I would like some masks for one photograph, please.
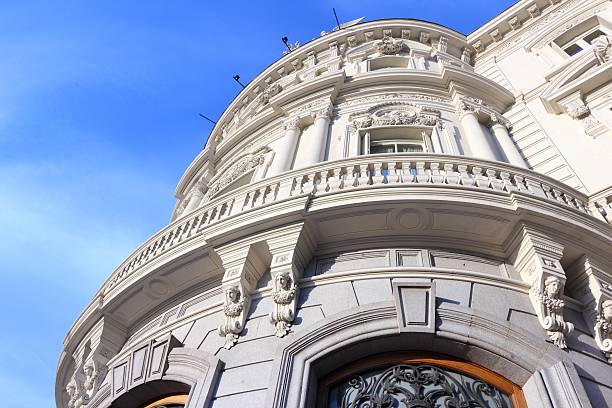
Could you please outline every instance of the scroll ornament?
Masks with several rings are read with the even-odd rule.
[[[550,340],[557,346],[562,349],[567,348],[566,337],[573,331],[574,327],[572,323],[564,321],[563,314],[563,308],[565,303],[560,297],[562,284],[559,278],[552,276],[548,276],[544,282],[544,289],[532,287],[530,294],[536,305],[536,312],[543,328],[547,330]]]
[[[286,335],[291,327],[295,316],[294,303],[298,286],[294,281],[289,272],[280,272],[276,277],[274,281],[274,290],[272,297],[274,304],[274,309],[272,313],[270,313],[270,319],[276,328],[275,336],[282,337]]]
[[[242,319],[241,317],[244,311],[245,303],[238,286],[231,286],[225,292],[226,296],[224,308],[223,309],[225,317],[225,323],[218,328],[219,334],[220,335],[225,337],[224,349],[230,349],[237,343],[239,335],[243,329]]]
[[[596,318],[595,327],[595,339],[598,346],[603,352],[610,363],[612,363],[612,300],[607,300],[602,303],[600,311]]]

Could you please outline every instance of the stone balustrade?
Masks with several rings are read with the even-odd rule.
[[[204,233],[208,226],[245,212],[283,200],[310,195],[314,198],[321,195],[338,193],[346,190],[376,188],[393,188],[417,184],[421,186],[432,185],[444,185],[448,188],[471,189],[510,193],[521,193],[561,205],[586,214],[591,214],[590,208],[599,208],[597,202],[589,207],[587,196],[551,178],[528,170],[498,162],[487,161],[458,156],[407,153],[372,155],[321,163],[316,165],[283,173],[237,189],[223,192],[200,208],[176,220],[151,238],[133,254],[113,273],[104,290],[105,295],[141,267],[162,254]],[[612,211],[607,203],[607,211],[603,217],[607,222]]]
[[[600,191],[590,196],[588,202],[588,207],[593,215],[611,224],[612,224],[612,187],[605,189]]]

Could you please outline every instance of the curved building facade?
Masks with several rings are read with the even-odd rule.
[[[111,275],[68,332],[57,370],[56,397],[58,407],[305,407],[612,407],[612,173],[606,170],[612,158],[612,3],[600,0],[522,0],[467,37],[448,28],[417,20],[389,19],[345,26],[292,50],[255,78],[225,110],[204,148],[187,169],[176,190],[177,200],[171,222],[139,247]]]

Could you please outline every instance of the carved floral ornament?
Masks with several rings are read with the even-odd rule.
[[[378,105],[366,111],[355,113],[350,116],[352,123],[355,128],[365,128],[381,126],[414,125],[434,126],[439,122],[441,113],[439,110],[425,106],[417,106],[409,104],[403,104],[393,103],[386,107],[385,104]]]
[[[236,180],[249,171],[265,163],[267,154],[272,150],[269,147],[265,146],[248,155],[241,157],[233,164],[230,167],[220,171],[221,176],[217,179],[212,181],[207,194],[208,198],[212,198],[222,190]]]

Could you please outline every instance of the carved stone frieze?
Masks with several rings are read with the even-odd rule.
[[[375,106],[365,111],[355,113],[350,115],[350,119],[352,119],[352,123],[355,128],[367,128],[375,126],[417,125],[432,126],[436,125],[442,113],[438,110],[430,107],[422,106],[417,106],[405,103],[384,103]]]
[[[371,102],[390,101],[395,101],[399,103],[402,99],[410,100],[427,101],[432,102],[445,103],[449,101],[444,98],[430,95],[418,94],[394,93],[390,93],[388,94],[376,95],[370,96],[354,99],[349,100],[338,105],[346,106],[350,106],[371,103]]]
[[[257,150],[253,153],[241,157],[232,165],[221,172],[221,176],[215,180],[212,180],[207,195],[208,198],[212,198],[222,190],[247,172],[261,165],[265,162],[267,153],[270,152],[270,148],[266,146]]]

